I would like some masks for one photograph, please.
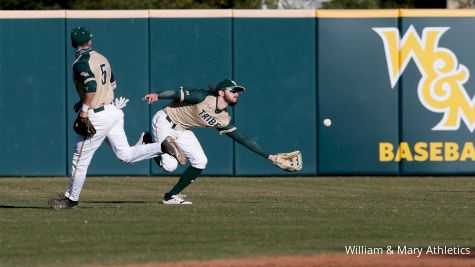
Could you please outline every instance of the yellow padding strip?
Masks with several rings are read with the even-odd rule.
[[[232,16],[236,18],[314,18],[315,14],[315,10],[311,9],[299,9],[273,10],[240,10],[236,9],[232,11]]]
[[[392,18],[396,18],[400,16],[398,9],[376,10],[349,9],[343,10],[339,10],[321,9],[316,11],[316,17],[321,18]]]
[[[370,18],[413,17],[475,17],[475,9],[399,9],[377,10],[363,10],[359,9],[347,10],[331,10],[321,9],[315,11],[316,17],[321,18]]]
[[[335,10],[327,9],[277,10],[251,10],[227,9],[223,10],[213,9],[208,10],[204,9],[196,9],[194,10],[23,10],[19,11],[13,10],[0,10],[0,19],[35,19],[58,18],[93,19],[104,19],[145,18],[249,18],[310,18],[314,17],[321,18],[387,18],[410,17],[475,17],[475,9],[384,9],[380,10],[358,9]]]
[[[475,17],[475,9],[401,9],[401,17]]]

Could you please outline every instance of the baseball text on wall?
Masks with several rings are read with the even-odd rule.
[[[379,36],[383,43],[390,83],[393,89],[409,63],[412,59],[421,75],[417,88],[417,95],[422,106],[432,112],[440,114],[440,118],[429,131],[455,131],[465,128],[472,133],[475,129],[475,98],[470,96],[464,86],[470,75],[468,68],[459,61],[455,53],[447,47],[440,46],[439,42],[445,33],[450,30],[450,27],[424,27],[420,36],[416,31],[412,24],[401,37],[398,27],[372,28]],[[414,143],[402,142],[397,145],[385,142],[379,142],[379,160],[383,162],[388,161],[460,161],[475,160],[475,150],[472,142],[463,143],[447,142],[418,142]]]

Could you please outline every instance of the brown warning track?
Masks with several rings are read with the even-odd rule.
[[[156,264],[152,263],[146,264],[114,265],[114,267],[318,267],[398,267],[475,267],[475,256],[472,251],[472,255],[448,256],[422,256],[418,258],[412,255],[341,255],[337,254],[327,255],[301,256],[264,257],[245,259],[226,259],[203,261],[187,261],[171,263],[164,263]]]

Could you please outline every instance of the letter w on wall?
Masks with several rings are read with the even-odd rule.
[[[458,63],[456,55],[450,50],[439,46],[439,41],[443,34],[451,28],[447,27],[427,27],[423,29],[422,36],[419,36],[413,26],[411,25],[401,39],[398,28],[373,28],[383,41],[384,48],[391,87],[394,88],[411,59],[414,61],[422,76],[418,84],[417,89],[419,99],[423,106],[432,112],[443,113],[443,116],[439,123],[432,128],[432,130],[458,130],[462,120],[471,133],[475,130],[475,98],[468,95],[463,85],[469,80],[470,73],[464,65]]]

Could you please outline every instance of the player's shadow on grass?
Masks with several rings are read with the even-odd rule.
[[[49,207],[43,207],[27,206],[23,206],[7,205],[0,205],[0,209],[52,209]]]
[[[155,203],[152,201],[130,201],[124,200],[126,201],[85,201],[82,203],[99,204],[140,204]],[[0,205],[0,209],[51,209],[51,207],[42,207],[30,206],[10,205]],[[91,207],[81,207],[82,209],[87,208],[93,208]]]
[[[131,201],[125,200],[123,201],[84,201],[83,203],[103,204],[141,204],[152,203],[154,202],[144,201]]]
[[[428,192],[445,193],[475,193],[475,190],[438,190],[434,191],[428,191]]]

